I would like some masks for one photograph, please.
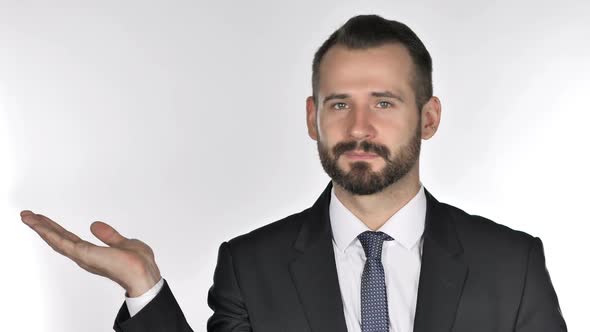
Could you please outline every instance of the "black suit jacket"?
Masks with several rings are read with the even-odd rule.
[[[421,269],[419,281],[414,332],[452,331],[457,332],[548,332],[567,331],[545,263],[542,243],[540,239],[495,223],[482,217],[470,215],[455,207],[439,202],[426,190],[427,204]],[[214,312],[207,323],[207,330],[213,332],[238,331],[271,332],[345,332],[346,327],[333,250],[329,211],[331,183],[324,191],[312,207],[224,243],[220,246],[213,286],[209,289],[208,303]],[[124,303],[118,314],[113,328],[120,332],[192,332],[166,282],[161,293],[131,319]]]

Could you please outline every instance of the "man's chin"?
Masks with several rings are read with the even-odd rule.
[[[360,196],[371,195],[379,192],[384,189],[380,187],[374,187],[376,186],[365,181],[357,181],[359,180],[353,181],[348,180],[341,183],[336,183],[340,186],[345,190],[351,194]]]

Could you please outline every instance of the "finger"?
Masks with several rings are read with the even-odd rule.
[[[21,212],[21,218],[26,225],[31,226],[36,225],[41,223],[45,224],[52,229],[70,240],[75,242],[81,240],[78,236],[70,232],[65,229],[60,225],[49,218],[45,216],[40,214],[36,214],[29,210],[25,210]]]
[[[28,210],[23,210],[20,212],[20,216],[22,217],[29,214],[35,214],[32,211]]]
[[[40,214],[36,214],[36,216],[40,218],[45,222],[52,226],[56,231],[60,233],[64,236],[68,238],[70,240],[74,242],[81,241],[81,240],[78,236],[71,232],[67,230],[57,223],[49,218],[45,216]]]
[[[82,240],[73,234],[66,231],[63,234],[61,227],[47,218],[33,213],[24,213],[23,220],[55,251],[67,257],[84,269],[92,273],[108,277],[114,280],[110,275],[114,274],[112,270],[120,270],[123,268],[113,265],[113,258],[115,253],[113,248],[97,246],[87,241]],[[68,233],[78,240],[73,241],[64,234]]]
[[[21,220],[27,225],[36,231],[39,229],[55,230],[53,225],[46,222],[40,217],[34,213],[30,212],[31,213],[21,213]]]
[[[108,259],[103,256],[107,253],[99,253],[100,249],[104,249],[107,247],[99,247],[85,240],[72,241],[60,233],[49,227],[44,223],[40,223],[32,227],[39,235],[52,249],[74,261],[79,265],[88,267],[87,271],[96,266],[100,266],[108,263]]]
[[[28,210],[24,210],[20,212],[21,219],[22,221],[29,226],[31,226],[31,224],[38,222],[38,221],[35,215],[32,211]]]
[[[54,222],[45,216],[32,213],[23,213],[23,221],[30,227],[53,249],[61,254],[73,259],[77,259],[80,255],[80,249],[76,249],[76,246],[82,247],[81,243],[87,242],[82,240],[74,234],[64,229],[58,224]]]
[[[110,246],[116,246],[120,244],[124,241],[129,240],[123,236],[119,233],[112,227],[104,222],[97,221],[91,224],[91,232],[100,240],[104,243]]]
[[[29,218],[28,224],[49,246],[56,251],[61,254],[69,257],[74,247],[74,242],[70,240],[57,231],[52,227],[38,218],[33,219]]]

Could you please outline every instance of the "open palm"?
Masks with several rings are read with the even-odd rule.
[[[22,221],[30,227],[52,248],[59,253],[69,258],[85,270],[107,278],[116,282],[127,291],[128,296],[135,297],[144,293],[159,281],[161,276],[155,261],[154,254],[151,248],[142,241],[135,239],[129,239],[121,235],[113,228],[107,224],[99,221],[92,223],[90,227],[92,234],[108,246],[98,246],[82,239],[65,229],[54,221],[40,214],[36,214],[29,210],[25,210],[20,213]]]

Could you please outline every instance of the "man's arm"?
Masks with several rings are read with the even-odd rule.
[[[138,240],[125,238],[109,225],[101,222],[94,222],[91,226],[92,233],[108,247],[97,246],[80,238],[45,216],[26,210],[21,212],[21,220],[34,230],[54,250],[75,262],[86,271],[103,276],[121,285],[132,298],[146,293],[155,286],[162,277],[155,262],[154,254],[150,247]],[[233,267],[232,258],[228,243],[223,243],[220,247],[213,285],[209,291],[208,302],[214,313],[207,322],[207,329],[211,332],[240,331],[251,331],[249,319]],[[123,304],[116,318],[113,328],[118,332],[193,332],[184,316],[166,281],[154,298],[134,316],[130,317],[127,305]]]
[[[220,245],[217,264],[214,275],[214,283],[208,294],[208,304],[214,312],[207,322],[207,330],[211,332],[242,331],[240,332],[252,331],[249,321],[248,316],[234,272],[232,258],[228,244],[224,242]],[[130,316],[126,303],[123,304],[115,320],[114,329],[118,332],[145,332],[150,331],[193,332],[188,324],[166,281],[164,281],[164,285],[158,294],[144,307],[136,315]]]
[[[108,246],[98,246],[84,240],[70,232],[54,221],[43,215],[34,213],[29,210],[22,210],[21,215],[21,220],[38,234],[52,249],[71,260],[88,272],[105,277],[117,283],[124,288],[129,296],[134,297],[141,295],[154,286],[161,278],[160,272],[155,260],[154,253],[148,245],[139,240],[124,237],[108,224],[97,221],[91,224],[91,233]]]
[[[86,271],[105,277],[121,285],[126,291],[129,297],[137,297],[148,292],[161,280],[161,276],[152,249],[146,244],[139,240],[126,238],[109,225],[101,222],[94,222],[91,226],[92,233],[108,246],[98,246],[82,239],[70,232],[54,221],[42,215],[33,213],[27,209],[21,212],[21,220],[34,230],[51,248],[75,262]],[[192,332],[185,319],[183,314],[166,282],[156,296],[131,319],[126,304],[123,305],[117,317],[114,327],[117,332]]]
[[[567,328],[560,309],[557,296],[551,281],[546,267],[542,241],[538,238],[533,239],[529,253],[525,283],[514,332],[566,332]]]
[[[227,242],[223,242],[219,249],[217,264],[214,275],[214,282],[208,293],[208,305],[214,312],[207,322],[207,331],[212,332],[220,332],[239,331],[241,332],[252,331],[246,306],[242,297],[240,288],[235,274],[233,260],[230,250],[230,246]]]

